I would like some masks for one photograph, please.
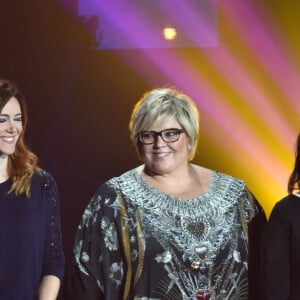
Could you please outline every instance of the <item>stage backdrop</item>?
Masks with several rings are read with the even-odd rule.
[[[57,180],[61,198],[62,222],[67,261],[70,257],[75,232],[84,208],[93,194],[102,182],[140,164],[129,139],[128,122],[134,104],[148,88],[167,86],[177,86],[196,100],[201,115],[200,140],[194,163],[244,179],[263,206],[268,216],[275,202],[286,194],[287,181],[293,165],[295,140],[300,128],[300,89],[299,80],[300,48],[298,30],[300,23],[300,2],[294,1],[226,0],[180,1],[168,0],[138,1],[132,0],[88,1],[63,0],[23,1],[11,0],[1,5],[0,32],[1,36],[0,59],[0,76],[10,78],[18,83],[28,99],[30,118],[27,137],[32,149],[39,155],[41,166],[51,172]]]

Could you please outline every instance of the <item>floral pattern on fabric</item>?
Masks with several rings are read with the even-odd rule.
[[[213,173],[212,182],[207,192],[196,199],[186,200],[167,195],[157,190],[145,181],[134,169],[114,178],[100,187],[85,211],[78,231],[74,253],[79,269],[88,276],[94,278],[105,299],[148,299],[177,300],[200,299],[223,300],[248,300],[247,262],[248,258],[248,237],[247,226],[253,216],[257,214],[259,209],[254,198],[242,180],[217,172]]]

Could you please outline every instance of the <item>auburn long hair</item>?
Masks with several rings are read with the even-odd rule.
[[[15,152],[8,156],[8,162],[7,171],[9,178],[13,181],[9,192],[14,192],[18,195],[24,194],[28,197],[30,196],[30,192],[31,184],[32,177],[35,172],[40,172],[40,168],[38,166],[38,160],[37,156],[33,153],[25,143],[24,139],[24,135],[28,120],[28,113],[26,103],[24,97],[16,85],[12,81],[0,79],[0,113],[6,104],[12,97],[16,98],[19,103],[21,108],[22,118],[22,123],[23,129],[20,135],[16,144]]]
[[[290,194],[294,192],[292,191],[300,190],[300,134],[299,132],[297,139],[295,156],[295,160],[294,167],[289,179],[288,184],[288,193]]]

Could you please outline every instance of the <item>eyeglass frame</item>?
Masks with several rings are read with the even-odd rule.
[[[160,136],[162,140],[166,143],[173,143],[178,141],[180,137],[181,134],[185,132],[184,129],[180,128],[169,128],[159,131],[142,131],[137,134],[138,140],[142,145],[150,145],[154,143],[158,136]],[[167,132],[165,131],[175,131],[177,136],[177,139],[173,141],[165,141],[164,137],[163,136],[163,132]],[[143,133],[148,133],[153,135],[153,142],[149,143],[144,143],[141,139],[141,134]]]

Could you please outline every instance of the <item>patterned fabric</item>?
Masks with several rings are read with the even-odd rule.
[[[206,193],[199,197],[191,200],[184,200],[164,194],[151,186],[134,169],[110,180],[101,186],[90,202],[84,213],[78,229],[74,251],[75,260],[74,264],[75,270],[71,271],[70,286],[76,287],[76,278],[80,277],[81,286],[96,291],[95,297],[89,293],[89,299],[119,299],[152,300],[156,299],[171,300],[203,299],[222,300],[248,299],[247,263],[248,259],[248,222],[259,212],[259,207],[243,181],[218,172],[213,173],[211,185]],[[83,294],[77,283],[75,299],[84,299]]]

